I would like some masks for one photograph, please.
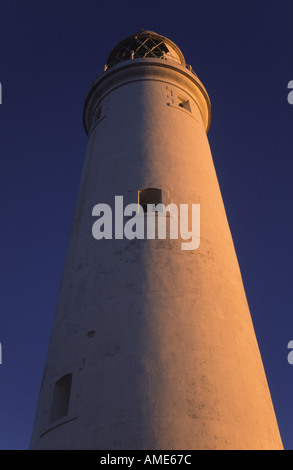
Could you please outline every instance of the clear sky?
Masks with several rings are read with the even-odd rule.
[[[0,339],[3,363],[0,367],[0,449],[24,449],[28,447],[47,350],[87,142],[82,125],[83,103],[91,83],[104,66],[108,53],[122,39],[143,28],[152,30],[168,37],[178,45],[208,91],[212,104],[212,120],[209,139],[251,311],[283,441],[286,449],[293,449],[293,366],[287,362],[287,344],[293,337],[293,183],[293,106],[287,103],[287,83],[293,79],[293,0],[200,1],[194,0],[138,2],[134,1],[52,0],[2,0],[0,7],[0,78],[3,102],[0,106],[0,128],[1,256]]]

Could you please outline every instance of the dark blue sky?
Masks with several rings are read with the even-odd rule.
[[[241,269],[252,316],[284,444],[287,449],[293,449],[293,367],[287,363],[287,344],[293,337],[293,210],[293,107],[287,103],[287,84],[293,77],[293,2],[289,0],[210,1],[200,2],[195,0],[138,2],[132,1],[40,1],[2,0],[0,16],[0,80],[3,90],[3,103],[0,107],[0,125],[1,257],[0,340],[3,351],[3,363],[0,367],[0,449],[24,449],[28,447],[56,303],[87,142],[82,126],[82,111],[84,99],[94,78],[103,67],[109,52],[120,40],[142,28],[153,30],[168,37],[177,44],[207,89],[212,103],[212,122],[209,138],[214,160]]]

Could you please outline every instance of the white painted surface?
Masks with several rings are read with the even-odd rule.
[[[97,106],[101,105],[97,124],[90,134],[86,159],[68,250],[31,443],[33,449],[269,449],[282,447],[272,403],[263,368],[206,134],[210,116],[209,102],[205,90],[195,76],[180,65],[169,64],[159,59],[136,59],[112,68],[99,77],[100,82],[87,105],[87,123]],[[114,204],[115,195],[123,195],[125,203],[137,202],[138,190],[149,187],[162,188],[163,203],[201,204],[201,244],[197,251],[182,251],[180,240],[95,240],[92,235],[92,208],[98,203]],[[48,423],[54,383],[66,373],[74,373],[69,415],[53,425]],[[178,99],[189,99],[191,112],[178,106]]]

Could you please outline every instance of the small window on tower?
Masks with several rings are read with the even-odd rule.
[[[140,206],[142,206],[144,212],[148,212],[148,205],[151,205],[151,212],[156,212],[160,211],[156,207],[157,205],[162,203],[162,193],[161,189],[151,188],[147,188],[140,190],[138,193],[138,202]]]
[[[187,100],[184,98],[182,98],[178,96],[178,106],[182,108],[187,110],[187,111],[191,112],[191,108],[189,100]]]
[[[70,397],[71,391],[72,378],[72,374],[67,374],[60,378],[55,384],[51,409],[50,416],[50,423],[51,423],[59,419],[64,417],[68,415]]]

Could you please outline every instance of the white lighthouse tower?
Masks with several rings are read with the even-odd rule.
[[[84,106],[84,125],[88,138],[88,149],[69,244],[31,441],[31,449],[186,449],[282,449],[282,443],[256,338],[207,138],[211,115],[210,101],[204,86],[185,61],[182,53],[172,41],[151,31],[142,31],[120,42],[109,55],[105,68],[92,85]],[[180,239],[128,239],[120,232],[115,238],[114,200],[117,195],[123,196],[124,204],[139,203],[143,208],[148,204],[200,204],[200,246],[195,250],[182,250]],[[99,203],[108,204],[113,210],[113,236],[97,240],[93,236],[93,208]]]

